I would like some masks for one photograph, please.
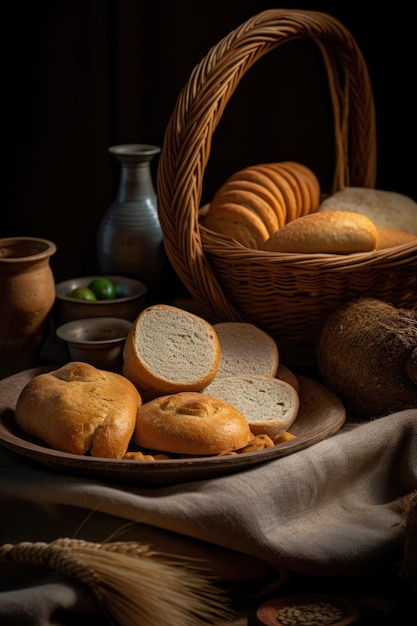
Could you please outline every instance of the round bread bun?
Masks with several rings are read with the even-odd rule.
[[[246,446],[254,438],[247,421],[239,410],[223,401],[198,392],[179,392],[179,393],[161,396],[143,404],[138,410],[135,431],[132,440],[139,446],[154,450],[190,455],[214,455],[237,450]]]
[[[132,324],[124,345],[123,358],[123,374],[148,396],[154,396],[185,391],[200,391],[214,379],[219,367],[221,352],[219,340],[213,326],[202,317],[177,307],[163,304],[151,305],[143,310]]]
[[[378,230],[374,223],[366,216],[355,212],[335,211],[317,212],[302,216],[288,223],[276,232],[263,244],[262,249],[270,252],[349,254],[357,252],[368,252],[376,249],[378,242]]]
[[[121,459],[126,452],[136,425],[136,411],[142,402],[142,398],[134,385],[122,375],[98,369],[88,363],[80,362],[70,362],[54,371],[37,375],[28,382],[22,390],[17,401],[15,413],[16,422],[22,431],[43,441],[53,448],[62,452],[80,455],[88,453],[95,457]]]

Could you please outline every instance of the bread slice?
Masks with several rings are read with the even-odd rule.
[[[289,429],[297,417],[299,409],[299,395],[293,386],[281,379],[247,374],[218,378],[203,390],[204,394],[217,398],[235,407],[246,417],[251,431],[254,435],[265,434],[272,438]]]
[[[200,316],[174,306],[163,304],[156,304],[148,307],[141,312],[132,325],[125,342],[123,354],[123,374],[140,389],[147,391],[146,396],[176,393],[182,391],[200,391],[212,381],[217,373],[220,361],[220,343],[212,325]]]
[[[221,348],[221,356],[219,368],[216,377],[221,377],[239,374],[255,374],[276,377],[279,361],[279,352],[277,344],[271,336],[253,324],[242,322],[221,322],[213,325],[219,339]]]
[[[273,252],[298,253],[316,253],[349,254],[357,252],[368,252],[376,249],[378,242],[378,231],[374,223],[366,216],[359,213],[339,211],[317,212],[302,216],[288,223],[271,235],[269,239],[263,244],[262,249]]]

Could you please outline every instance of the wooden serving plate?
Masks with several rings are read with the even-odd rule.
[[[320,383],[303,376],[297,376],[300,384],[300,407],[298,417],[290,429],[295,438],[264,450],[227,456],[208,456],[176,459],[147,461],[106,459],[65,453],[52,449],[42,442],[24,434],[18,427],[14,418],[14,411],[19,394],[30,379],[38,374],[56,369],[50,366],[26,370],[0,381],[0,443],[19,455],[38,462],[56,471],[107,481],[140,484],[172,484],[217,477],[241,471],[262,463],[294,453],[321,441],[339,431],[346,419],[346,412],[343,404],[338,397]]]

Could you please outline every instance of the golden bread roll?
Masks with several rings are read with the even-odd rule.
[[[384,249],[393,247],[407,243],[417,241],[417,235],[412,234],[401,230],[389,228],[378,228],[378,244],[377,249]]]
[[[29,381],[21,391],[16,404],[15,419],[20,429],[27,434],[40,439],[56,450],[68,453],[83,455],[88,453],[96,457],[121,459],[126,452],[136,424],[136,411],[142,403],[142,398],[134,385],[120,374],[97,369],[92,365],[81,362],[71,362],[50,373],[39,374]]]
[[[123,362],[123,374],[148,396],[164,395],[184,391],[200,391],[213,380],[218,370],[221,354],[220,344],[213,326],[202,317],[174,306],[163,304],[156,304],[148,307],[142,311],[133,323],[124,344]]]
[[[323,253],[346,254],[358,252],[365,252],[375,250],[378,244],[378,232],[376,226],[368,217],[354,212],[333,211],[318,213],[312,213],[301,217],[287,224],[276,232],[263,244],[262,249],[271,252],[300,253]]]
[[[173,453],[196,455],[207,455],[218,454],[236,450],[245,446],[254,438],[246,419],[237,409],[222,401],[198,392],[181,392],[156,398],[144,404],[138,409],[136,425],[133,440],[137,445],[149,449]]]

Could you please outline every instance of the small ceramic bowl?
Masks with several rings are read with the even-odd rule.
[[[99,276],[89,276],[71,279],[55,284],[56,295],[55,300],[55,313],[58,325],[64,324],[70,321],[95,317],[115,317],[133,321],[144,308],[148,290],[146,285],[141,281],[127,277],[106,275],[102,276],[112,281],[116,289],[116,299],[91,301],[73,298],[69,295],[76,287],[87,287],[90,282]]]
[[[99,317],[74,320],[58,327],[56,331],[57,337],[65,342],[68,348],[70,359],[74,361],[81,361],[89,363],[100,369],[121,372],[123,363],[123,349],[126,337],[132,324],[130,320],[113,317]]]
[[[349,626],[357,621],[360,616],[359,606],[353,599],[326,594],[316,593],[303,593],[275,599],[262,604],[257,610],[256,615],[258,626],[285,626],[289,624],[296,626],[312,622],[317,623],[327,623],[333,626]]]

